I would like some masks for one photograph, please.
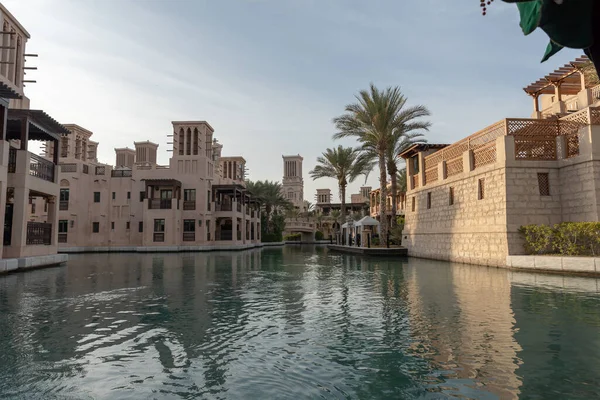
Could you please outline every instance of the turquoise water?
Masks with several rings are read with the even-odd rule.
[[[0,398],[47,399],[317,399],[411,399],[473,398],[478,399],[591,399],[600,397],[600,285],[596,279],[538,275],[416,259],[394,261],[333,254],[319,247],[291,247],[234,253],[73,255],[67,266],[0,277]]]

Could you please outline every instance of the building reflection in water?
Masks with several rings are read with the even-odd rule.
[[[600,386],[595,360],[600,352],[597,280],[514,273],[505,270],[414,259],[395,260],[366,258],[330,253],[320,246],[291,246],[239,252],[172,254],[98,254],[73,256],[68,266],[0,277],[0,312],[0,343],[0,391],[18,396],[30,393],[74,393],[78,395],[151,397],[158,393],[242,397],[286,393],[293,397],[317,396],[322,390],[365,398],[402,398],[438,395],[505,399],[569,393],[557,383],[565,369],[588,398],[594,398],[594,389]]]

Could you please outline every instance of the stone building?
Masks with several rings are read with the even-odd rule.
[[[517,118],[504,119],[451,145],[416,145],[400,154],[407,162],[408,184],[406,207],[406,222],[403,234],[403,243],[408,249],[409,255],[430,258],[497,266],[509,265],[507,256],[523,254],[523,245],[518,230],[520,226],[528,224],[552,224],[569,221],[600,221],[600,85],[592,86],[581,69],[587,58],[580,58],[525,87],[525,91],[534,99],[534,111],[531,119]]]
[[[66,260],[66,256],[57,255],[57,229],[58,209],[57,198],[59,193],[58,176],[56,172],[57,158],[44,159],[30,152],[31,141],[45,141],[58,153],[59,136],[70,132],[42,110],[30,110],[29,100],[24,93],[24,85],[35,82],[25,75],[37,69],[31,64],[35,55],[26,53],[26,44],[30,36],[26,30],[4,6],[0,3],[0,38],[2,42],[0,53],[0,207],[5,211],[0,214],[0,221],[4,226],[0,248],[2,259],[0,263],[0,273],[20,268],[55,264]],[[42,199],[46,214],[44,220],[34,221],[29,220],[29,206],[38,199]]]
[[[212,248],[241,248],[254,246],[260,242],[260,214],[258,202],[246,191],[244,182],[245,160],[241,157],[221,157],[222,147],[213,137],[213,129],[206,121],[173,121],[172,155],[167,166],[156,164],[158,144],[148,141],[134,142],[134,149],[116,149],[116,167],[96,162],[97,143],[91,141],[92,132],[72,124],[66,125],[71,134],[61,136],[60,173],[60,209],[58,219],[58,239],[61,251],[110,250],[143,250],[150,247],[165,250],[200,250]],[[47,158],[55,158],[53,147],[48,147],[43,155]],[[36,218],[44,216],[38,204]]]
[[[334,237],[336,232],[344,222],[337,218],[334,218],[334,211],[341,214],[342,205],[341,202],[332,202],[332,196],[330,188],[317,189],[315,196],[316,203],[315,207],[317,223],[315,228],[323,232],[325,238]],[[369,196],[372,188],[368,186],[363,186],[358,193],[350,195],[351,201],[345,204],[347,218],[351,218],[361,216],[368,215],[369,211]]]
[[[283,196],[292,203],[297,210],[303,211],[304,201],[303,189],[304,185],[302,169],[303,158],[299,155],[292,155],[290,156],[282,156],[283,160],[283,168],[284,172],[282,182],[282,186]]]
[[[377,188],[370,192],[370,199],[369,203],[370,207],[370,216],[380,221],[380,211],[381,189]],[[406,196],[405,192],[398,191],[396,198],[396,217],[405,215]],[[393,200],[391,192],[391,183],[388,183],[386,189],[387,189],[386,196],[386,213],[389,224],[391,222],[392,212],[392,204]]]

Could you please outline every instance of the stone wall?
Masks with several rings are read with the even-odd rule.
[[[448,179],[432,183],[410,192],[407,198],[405,229],[403,233],[403,243],[407,248],[411,256],[487,265],[501,266],[505,264],[507,251],[506,212],[506,183],[505,169],[497,163],[467,173],[463,173]],[[479,179],[483,179],[484,197],[479,199]],[[454,204],[450,205],[450,188],[454,189]],[[431,199],[431,207],[428,209],[428,195]],[[415,211],[411,209],[415,197]]]

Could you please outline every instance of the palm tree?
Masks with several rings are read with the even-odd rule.
[[[407,190],[407,178],[406,167],[397,172],[396,178],[398,187],[398,191],[401,193],[405,193]]]
[[[337,226],[340,225],[341,215],[341,211],[336,209],[334,210],[332,210],[329,215],[333,221],[332,226],[334,229],[334,233],[337,233]]]
[[[390,177],[391,183],[392,214],[391,223],[393,229],[396,225],[398,185],[397,176],[399,170],[398,164],[401,159],[398,155],[416,143],[427,143],[420,131],[428,131],[431,124],[427,121],[414,121],[415,119],[431,115],[425,106],[415,106],[402,111],[403,118],[408,122],[401,128],[394,132],[386,157],[387,171]]]
[[[367,161],[376,158],[379,166],[381,195],[380,202],[380,216],[381,230],[385,235],[388,231],[386,213],[387,181],[387,162],[389,154],[395,150],[396,137],[404,133],[409,133],[422,127],[415,128],[418,123],[412,120],[429,114],[425,107],[421,106],[405,108],[406,99],[402,94],[399,87],[389,87],[384,90],[380,90],[371,84],[369,90],[360,91],[356,98],[358,102],[345,106],[346,113],[333,119],[338,132],[333,135],[334,139],[353,137],[357,139],[360,145],[360,149]]]
[[[345,219],[345,212],[346,188],[348,184],[352,182],[360,175],[368,175],[371,167],[366,159],[362,159],[358,150],[350,147],[344,147],[340,145],[336,148],[329,148],[317,158],[317,164],[314,169],[309,172],[310,176],[314,180],[321,178],[333,178],[337,180],[340,193],[341,203],[341,216],[343,222]]]
[[[291,203],[283,196],[281,183],[277,182],[265,180],[266,181],[258,181],[254,182],[250,181],[246,181],[246,189],[256,198],[261,202],[268,223],[271,219],[272,215],[277,214],[278,212],[287,210],[293,207]]]

